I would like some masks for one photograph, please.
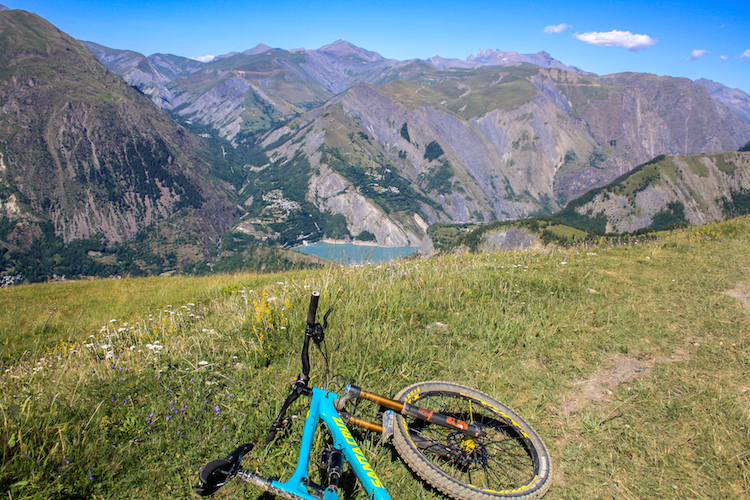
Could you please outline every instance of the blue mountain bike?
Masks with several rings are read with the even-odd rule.
[[[318,346],[323,343],[329,310],[322,325],[315,320],[320,293],[312,292],[302,350],[302,371],[293,384],[279,414],[270,427],[264,443],[269,446],[289,422],[286,413],[292,403],[301,397],[312,398],[304,425],[296,469],[287,481],[273,480],[243,469],[240,462],[254,444],[243,444],[224,459],[214,460],[202,469],[196,491],[199,496],[211,495],[233,477],[238,477],[276,496],[291,500],[341,500],[339,482],[347,462],[366,492],[368,499],[386,500],[391,498],[348,428],[354,426],[392,438],[395,448],[408,467],[430,485],[449,497],[458,500],[530,499],[542,497],[549,489],[552,469],[547,449],[532,427],[502,403],[478,391],[452,383],[435,381],[417,383],[402,389],[392,400],[349,384],[341,394],[308,386],[310,369],[309,348],[311,339]],[[329,444],[320,456],[321,484],[314,482],[309,473],[314,436],[321,420],[330,434]],[[379,405],[382,422],[358,417],[346,411],[347,403],[357,399],[366,400]]]

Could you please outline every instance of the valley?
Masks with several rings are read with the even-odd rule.
[[[653,225],[653,217],[694,224],[720,220],[728,213],[744,213],[733,205],[747,190],[747,163],[738,151],[750,141],[746,94],[711,82],[639,73],[596,75],[557,61],[546,53],[528,54],[490,50],[466,59],[393,60],[341,40],[314,50],[285,50],[264,45],[201,62],[168,54],[147,55],[74,40],[34,14],[8,9],[0,14],[0,98],[0,214],[0,262],[5,274],[28,276],[32,281],[55,275],[141,275],[256,267],[312,265],[281,252],[309,240],[369,241],[384,246],[431,246],[428,229],[435,224],[482,225],[570,213],[571,203],[665,155],[680,165],[670,174],[650,174],[637,189],[640,201],[608,209],[601,200],[566,220],[582,229],[614,234],[644,230]],[[606,222],[589,225],[580,215]],[[659,177],[663,187],[649,185]],[[687,208],[680,217],[677,202]]]

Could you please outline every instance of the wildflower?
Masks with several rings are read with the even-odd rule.
[[[158,339],[154,344],[146,344],[146,347],[150,350],[154,351],[158,353],[164,346],[159,344],[159,343]]]

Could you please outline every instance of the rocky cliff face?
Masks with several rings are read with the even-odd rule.
[[[51,221],[55,233],[66,242],[98,237],[111,244],[128,241],[147,228],[170,218],[192,233],[207,253],[237,216],[237,209],[230,203],[219,184],[210,179],[201,144],[139,92],[102,66],[81,43],[69,37],[35,15],[13,9],[0,14],[0,173],[2,203],[9,218],[13,212],[29,214],[25,221]],[[17,239],[17,244],[30,244],[32,239]]]

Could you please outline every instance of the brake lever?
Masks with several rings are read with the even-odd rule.
[[[327,320],[329,315],[334,311],[334,307],[332,307],[325,313],[324,317],[323,326],[322,324],[323,329],[326,329],[328,326],[328,324]]]
[[[333,307],[328,310],[324,316],[323,320],[323,324],[318,323],[313,326],[309,334],[315,344],[315,345],[319,346],[325,339],[325,330],[328,326],[328,316],[333,312],[334,308]]]

